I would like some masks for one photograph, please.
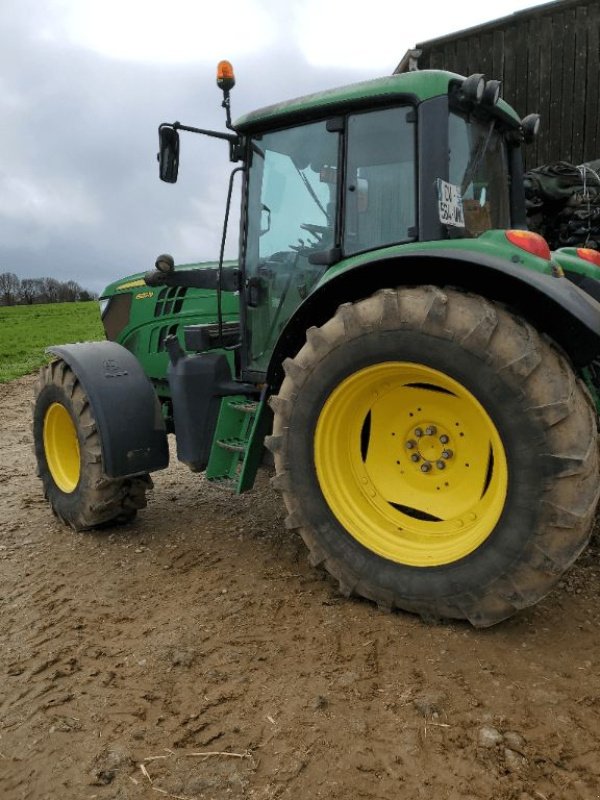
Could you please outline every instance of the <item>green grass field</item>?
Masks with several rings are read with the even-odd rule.
[[[17,377],[34,371],[48,360],[44,352],[48,345],[104,339],[104,333],[100,319],[99,306],[96,301],[86,302],[47,304],[24,306],[0,307],[0,383],[4,383]]]

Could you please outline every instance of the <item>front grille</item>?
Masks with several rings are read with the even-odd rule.
[[[159,317],[178,313],[181,311],[184,299],[187,291],[187,287],[164,287],[161,291],[157,299],[154,311],[154,316]]]

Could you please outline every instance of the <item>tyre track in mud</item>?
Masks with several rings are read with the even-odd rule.
[[[309,566],[303,543],[283,528],[283,509],[263,475],[256,491],[237,499],[223,494],[176,462],[156,476],[149,506],[129,527],[77,535],[55,521],[41,495],[31,448],[29,403],[34,379],[29,377],[0,386],[3,410],[0,439],[0,792],[3,800],[101,798],[124,800],[153,797],[219,798],[456,798],[518,800],[592,799],[600,795],[600,600],[600,567],[597,548],[589,549],[550,596],[535,608],[494,629],[477,632],[461,624],[430,626],[406,614],[384,615],[369,603],[340,599],[329,579]]]

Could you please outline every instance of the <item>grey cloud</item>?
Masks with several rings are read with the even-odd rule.
[[[15,271],[21,278],[51,274],[62,280],[72,279],[96,291],[124,274],[149,268],[158,252],[171,251],[178,262],[215,258],[218,250],[230,166],[225,143],[183,135],[180,180],[174,187],[158,182],[156,159],[158,123],[176,120],[209,128],[224,129],[224,116],[214,78],[215,64],[164,66],[114,61],[37,33],[52,20],[33,15],[34,4],[24,3],[0,13],[0,33],[4,45],[0,54],[0,112],[3,118],[0,139],[3,157],[0,167],[0,271]],[[237,59],[234,51],[222,53],[234,62],[238,83],[232,95],[233,118],[254,108],[294,96],[372,76],[350,70],[318,70],[309,66],[282,31],[281,44],[270,51]],[[228,254],[235,257],[237,229],[232,227]]]

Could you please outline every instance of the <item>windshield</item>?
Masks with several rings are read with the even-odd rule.
[[[310,257],[318,253],[324,253],[335,246],[335,227],[337,211],[338,161],[339,134],[328,131],[326,122],[318,122],[263,135],[253,140],[248,189],[248,233],[245,262],[247,280],[246,315],[250,346],[248,361],[250,368],[263,371],[268,363],[270,352],[281,330],[293,312],[312,289],[325,270],[326,266],[311,263]]]
[[[454,227],[454,235],[475,237],[487,230],[510,228],[509,178],[507,148],[504,138],[496,129],[494,122],[469,121],[453,111],[449,119],[449,182],[458,188],[463,199],[464,227]]]

